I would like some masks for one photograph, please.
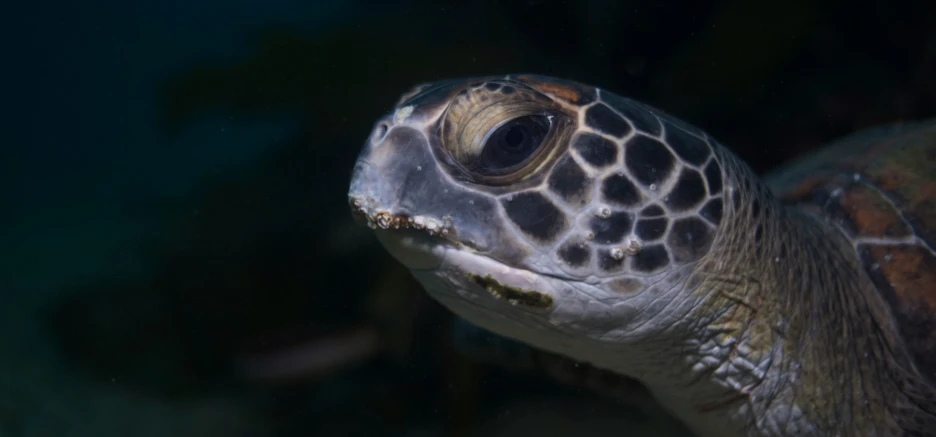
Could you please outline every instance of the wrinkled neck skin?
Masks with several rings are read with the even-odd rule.
[[[865,273],[853,247],[837,228],[816,216],[779,203],[742,163],[730,156],[721,157],[731,168],[730,194],[726,196],[726,218],[707,255],[695,263],[669,272],[630,305],[612,308],[589,304],[587,299],[559,301],[575,304],[578,308],[555,308],[548,315],[489,301],[492,297],[474,292],[459,265],[466,252],[441,248],[445,261],[440,269],[412,271],[432,296],[448,308],[475,324],[540,348],[641,380],[664,406],[701,436],[883,435],[904,427],[895,410],[915,402],[899,385],[920,381],[900,344],[888,308]],[[588,296],[590,285],[542,275],[530,281],[558,296],[569,293]],[[506,266],[488,259],[471,259],[472,265],[484,271],[507,271]],[[575,317],[584,313],[593,316],[585,320]]]
[[[693,276],[687,283],[694,298],[702,300],[692,318],[706,323],[688,337],[700,343],[692,372],[708,385],[700,397],[676,402],[692,413],[685,414],[691,427],[695,421],[718,436],[719,418],[727,414],[737,435],[903,435],[915,419],[927,414],[919,406],[922,399],[933,393],[913,365],[899,335],[888,306],[868,276],[853,244],[836,225],[799,207],[782,205],[757,181],[746,166],[735,161],[733,188],[739,197],[729,206],[729,221],[716,238],[710,253],[695,266]],[[708,397],[713,385],[723,388],[721,399]]]
[[[899,342],[886,305],[864,272],[856,253],[838,229],[817,217],[762,196],[757,217],[752,216],[751,202],[740,202],[733,225],[745,231],[728,232],[718,238],[710,254],[698,263],[688,284],[692,287],[692,298],[701,303],[691,317],[702,324],[686,335],[696,355],[687,357],[695,383],[660,398],[701,435],[799,436],[804,435],[879,435],[868,430],[881,426],[880,431],[897,429],[884,405],[887,397],[896,395],[896,386],[885,387],[876,375],[889,371],[892,350]]]

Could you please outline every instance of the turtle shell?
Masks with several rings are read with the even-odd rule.
[[[920,371],[932,382],[936,382],[936,120],[896,124],[862,131],[837,141],[765,176],[765,181],[782,200],[819,212],[840,226],[853,242],[866,270],[890,306],[899,330]]]

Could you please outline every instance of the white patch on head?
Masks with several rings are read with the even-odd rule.
[[[413,105],[409,105],[404,107],[398,108],[394,113],[393,119],[395,124],[401,124],[413,113],[414,107]]]

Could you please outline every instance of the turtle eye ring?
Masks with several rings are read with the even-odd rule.
[[[551,130],[551,117],[539,114],[521,116],[511,119],[490,130],[482,142],[482,148],[477,160],[474,170],[482,174],[491,175],[509,173],[527,162],[540,149]]]
[[[540,169],[557,159],[558,152],[566,146],[573,132],[575,115],[552,99],[532,89],[512,83],[492,81],[483,86],[468,87],[460,91],[447,106],[439,124],[439,144],[462,174],[477,183],[496,186],[509,184],[535,177]]]

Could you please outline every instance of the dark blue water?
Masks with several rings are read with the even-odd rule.
[[[774,7],[717,2],[408,1],[57,1],[7,6],[3,15],[4,138],[0,143],[0,411],[0,436],[213,436],[502,435],[550,430],[558,435],[601,434],[605,429],[673,427],[666,419],[650,418],[536,374],[479,362],[453,344],[452,317],[429,299],[350,217],[344,197],[353,160],[372,124],[409,85],[447,77],[523,71],[561,76],[599,85],[666,109],[712,133],[761,172],[848,132],[883,122],[931,117],[936,111],[936,39],[934,6],[928,2],[856,6],[849,2],[790,2]],[[335,359],[326,366],[309,356]]]

